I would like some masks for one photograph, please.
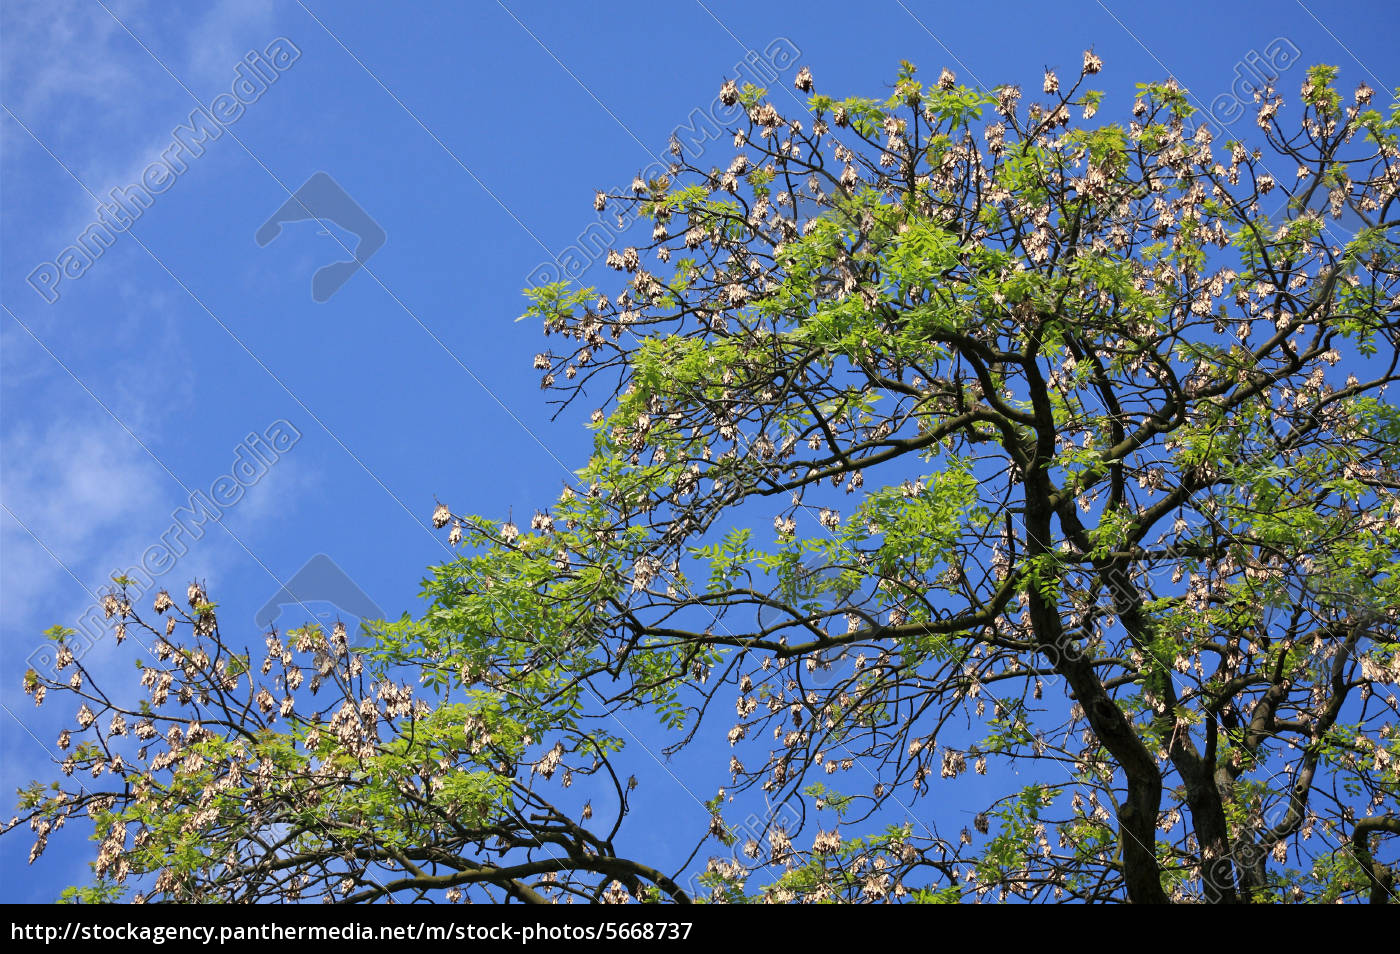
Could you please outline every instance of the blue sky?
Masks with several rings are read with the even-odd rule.
[[[586,459],[589,443],[579,407],[552,422],[529,362],[542,345],[538,327],[519,322],[523,289],[600,219],[590,205],[594,189],[620,189],[713,105],[722,78],[774,71],[786,93],[801,64],[833,95],[880,95],[904,58],[933,76],[944,65],[972,84],[1035,83],[1046,65],[1074,73],[1087,46],[1104,58],[1105,116],[1130,103],[1134,84],[1173,75],[1242,134],[1253,122],[1232,104],[1255,66],[1278,62],[1284,94],[1295,94],[1307,63],[1339,64],[1342,85],[1400,86],[1393,45],[1400,14],[1391,2],[1192,2],[1150,7],[1124,0],[984,6],[915,0],[863,4],[692,2],[382,4],[229,0],[196,6],[98,0],[11,0],[1,16],[0,165],[0,604],[0,786],[7,792],[45,769],[59,713],[35,709],[19,684],[46,626],[78,623],[114,570],[152,561],[163,587],[206,579],[224,625],[258,641],[253,617],[312,558],[321,553],[387,615],[415,610],[423,568],[450,555],[429,521],[436,497],[460,512],[530,514]],[[384,246],[324,303],[312,300],[312,273],[355,246],[351,232],[320,233],[316,223],[290,223],[264,248],[253,237],[293,192],[323,171],[388,235]],[[149,181],[159,190],[129,230],[55,284],[61,253],[100,220],[96,198],[135,184],[177,142],[195,107],[236,110],[221,135],[175,153],[184,169]],[[27,839],[0,839],[0,901],[47,901],[84,872],[79,855],[54,849],[26,872]],[[202,529],[166,538],[197,490],[232,501]],[[656,795],[688,810],[688,787],[657,772]],[[130,653],[100,641],[90,652],[93,666],[129,665]],[[252,68],[273,80],[243,90]],[[729,150],[710,141],[718,163]]]

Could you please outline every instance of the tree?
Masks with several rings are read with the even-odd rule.
[[[127,708],[96,689],[80,663],[72,680],[30,674],[27,690],[74,692],[83,741],[63,765],[110,783],[22,793],[23,816],[40,836],[75,815],[96,823],[99,887],[130,877],[148,897],[256,900],[328,894],[351,900],[411,896],[690,900],[680,876],[613,850],[635,793],[619,772],[627,746],[604,716],[651,714],[672,748],[723,747],[708,839],[732,842],[731,797],[793,807],[794,825],[775,822],[705,868],[703,893],[722,900],[1384,901],[1394,897],[1400,826],[1397,731],[1400,412],[1385,396],[1400,364],[1396,242],[1400,112],[1378,112],[1364,83],[1344,100],[1328,66],[1308,71],[1295,133],[1273,89],[1257,105],[1261,146],[1214,140],[1174,81],[1141,86],[1127,122],[1093,126],[1101,61],[1088,51],[1072,84],[1045,72],[1042,101],[1022,108],[1020,89],[971,90],[946,70],[928,85],[905,63],[888,98],[832,100],[797,74],[807,110],[779,111],[783,96],[726,82],[721,100],[740,109],[732,162],[700,168],[674,143],[669,172],[594,202],[635,220],[640,240],[607,256],[626,284],[609,292],[557,283],[530,290],[529,314],[561,345],[534,358],[559,411],[596,402],[594,455],[528,527],[436,509],[461,557],[432,569],[425,615],[382,624],[367,655],[315,627],[269,636],[264,660],[231,650],[200,587],[183,613],[162,593],[152,624],[116,590],[107,607],[119,630],[145,632],[163,663],[142,670],[149,701]],[[985,774],[962,798],[982,800],[969,829],[925,799]],[[591,799],[577,822],[555,802],[575,784]],[[917,831],[899,809],[909,799],[935,812],[936,824]]]

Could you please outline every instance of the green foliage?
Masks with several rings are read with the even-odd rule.
[[[29,786],[18,800],[39,839],[74,814],[92,821],[100,848],[94,883],[69,899],[112,900],[127,881],[172,900],[381,899],[385,880],[430,894],[460,884],[484,897],[681,900],[689,890],[644,862],[618,856],[612,839],[640,796],[621,779],[644,737],[671,755],[729,750],[710,782],[694,858],[711,838],[723,853],[691,868],[703,901],[1355,901],[1396,865],[1396,838],[1376,832],[1377,869],[1364,868],[1347,844],[1358,817],[1396,817],[1400,496],[1400,412],[1386,392],[1398,380],[1400,263],[1392,205],[1400,118],[1338,94],[1334,67],[1310,69],[1301,104],[1308,135],[1268,143],[1300,176],[1283,201],[1262,153],[1191,128],[1192,97],[1174,81],[1139,85],[1131,119],[1076,127],[1112,100],[1083,86],[1100,65],[1090,52],[1078,78],[1046,77],[1047,101],[1021,105],[1019,89],[972,90],[947,71],[927,83],[905,62],[887,96],[837,98],[811,91],[811,116],[784,117],[762,88],[725,86],[744,113],[732,160],[686,161],[605,201],[633,214],[639,237],[607,256],[620,288],[560,282],[528,289],[525,315],[557,342],[533,363],[563,413],[587,398],[593,450],[565,489],[528,520],[435,511],[455,551],[422,581],[425,612],[375,624],[367,653],[314,625],[271,636],[262,663],[219,640],[216,603],[192,586],[183,642],[113,597],[107,613],[159,640],[161,664],[140,669],[149,698],[127,707],[87,694],[65,771],[122,776],[120,794]],[[58,626],[47,633],[77,677],[24,676],[29,693],[83,691],[85,675]],[[140,755],[113,767],[113,716],[142,722]],[[1279,102],[1263,98],[1257,124],[1280,129]],[[262,859],[275,857],[308,882],[280,880]],[[173,713],[198,701],[220,719]],[[970,764],[985,783],[956,787]]]

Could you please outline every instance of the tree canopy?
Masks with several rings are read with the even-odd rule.
[[[378,625],[369,651],[351,651],[343,628],[271,632],[256,653],[222,632],[204,589],[134,607],[118,581],[106,607],[116,628],[147,646],[137,704],[106,695],[80,660],[25,680],[36,701],[67,692],[78,706],[60,785],[21,792],[21,814],[42,849],[51,830],[77,817],[96,826],[95,898],[128,888],[147,900],[476,899],[623,901],[1314,901],[1395,899],[1400,832],[1396,683],[1400,678],[1400,411],[1386,394],[1400,363],[1399,112],[1378,110],[1366,85],[1340,94],[1332,67],[1312,68],[1294,104],[1268,89],[1244,141],[1216,140],[1175,81],[1139,86],[1129,116],[1097,125],[1099,58],[1087,51],[1078,77],[1045,76],[1039,90],[967,88],[947,69],[929,84],[904,63],[887,97],[831,99],[801,70],[794,91],[724,85],[721,100],[737,108],[731,159],[699,161],[673,142],[668,172],[594,201],[633,225],[605,264],[621,273],[610,288],[555,284],[529,289],[529,312],[551,343],[533,362],[561,417],[591,412],[593,456],[524,526],[439,505],[432,518],[461,556],[430,570],[424,614]],[[712,767],[709,829],[664,833],[696,849],[679,869],[617,849],[631,813],[655,786],[623,769],[638,741],[612,715]],[[769,805],[761,831],[736,831],[736,810]]]

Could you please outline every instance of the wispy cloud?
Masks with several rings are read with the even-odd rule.
[[[94,3],[51,2],[47,0],[17,0],[6,4],[3,18],[5,55],[0,70],[9,104],[23,115],[51,117],[55,122],[80,125],[88,121],[87,115],[73,115],[67,108],[81,102],[84,112],[128,111],[139,107],[130,97],[137,83],[124,54],[130,42],[115,20]]]
[[[0,526],[0,546],[4,568],[0,599],[7,607],[5,623],[13,625],[33,616],[57,594],[83,592],[45,548],[70,567],[87,586],[99,585],[112,568],[106,564],[137,547],[147,520],[151,520],[150,532],[157,532],[161,506],[169,495],[161,491],[170,479],[108,418],[93,415],[15,428],[5,434],[3,476],[0,481],[4,504],[23,524],[6,515]]]
[[[141,46],[145,44],[198,98],[226,91],[245,52],[262,49],[275,34],[275,10],[269,0],[224,0],[211,6],[172,37],[166,11],[140,3],[53,2],[49,0],[17,0],[6,4],[0,23],[4,56],[0,58],[6,105],[96,194],[104,197],[110,189],[141,181],[142,171],[170,145],[172,128],[184,122],[194,104],[178,82]],[[75,182],[56,198],[60,214],[47,216],[46,234],[35,237],[45,249],[56,241],[55,250],[70,242],[91,222],[94,202]],[[29,144],[26,133],[4,118],[14,142]],[[36,145],[30,150],[42,163],[54,162]]]
[[[183,62],[186,69],[181,79],[199,95],[204,86],[213,92],[227,88],[233,68],[246,53],[253,49],[261,50],[274,34],[275,10],[270,0],[227,0],[212,6],[190,31]],[[178,72],[178,67],[173,63],[167,63]]]

